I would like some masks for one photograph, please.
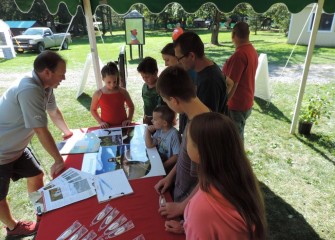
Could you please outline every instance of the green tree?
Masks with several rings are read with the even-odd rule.
[[[63,3],[59,5],[59,9],[56,15],[54,16],[56,28],[57,32],[65,32],[68,28],[69,24],[71,21],[72,17],[68,11],[66,5]]]
[[[1,0],[0,14],[1,18],[2,19],[6,21],[7,20],[23,20],[23,13],[19,11],[15,4],[14,5],[12,0]]]
[[[240,3],[242,4],[237,5],[233,11],[231,16],[235,19],[233,20],[237,22],[240,21],[247,21],[249,25],[251,30],[254,31],[254,34],[257,35],[257,32],[260,27],[262,18],[263,18],[263,14],[257,13],[254,11],[250,4],[244,3]]]
[[[203,18],[203,19],[211,21],[210,28],[212,32],[211,39],[211,44],[217,45],[219,44],[218,39],[220,27],[220,24],[221,20],[224,16],[224,14],[219,11],[214,4],[210,3],[205,3],[207,4],[202,5],[196,13],[195,13],[197,17]]]
[[[109,6],[105,5],[100,5],[96,10],[95,14],[96,16],[96,21],[101,22],[101,29],[103,37],[108,31],[109,31],[112,36],[112,10]],[[99,27],[100,29],[100,26]]]
[[[274,23],[282,32],[287,33],[289,28],[290,21],[290,17],[291,15],[287,8],[284,4],[280,3],[279,4],[275,4],[264,14],[268,17],[274,20]]]
[[[280,29],[281,31],[286,33],[288,31],[290,20],[290,14],[286,6],[282,3],[274,4],[267,12],[263,13],[256,13],[250,5],[246,3],[242,3],[238,5],[237,5],[235,9],[232,11],[231,15],[236,17],[237,21],[242,19],[242,17],[247,17],[249,26],[253,30],[255,34],[257,34],[257,30],[259,30],[263,20],[267,18],[273,20],[274,22],[275,23],[271,25],[274,25]]]
[[[159,17],[162,18],[163,21],[162,22],[163,26],[167,29],[168,22],[169,23],[174,23],[174,24],[178,22],[180,23],[184,20],[186,20],[186,13],[180,4],[174,3],[172,3],[168,5],[167,6],[162,13],[159,14]]]

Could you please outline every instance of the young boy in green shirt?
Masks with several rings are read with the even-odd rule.
[[[156,84],[158,77],[158,71],[157,62],[154,58],[150,57],[145,57],[139,65],[138,64],[137,70],[141,75],[144,82],[142,89],[142,97],[144,104],[143,108],[144,110],[143,123],[145,124],[152,125],[152,120],[153,110],[158,106],[162,104],[162,100],[156,90]]]

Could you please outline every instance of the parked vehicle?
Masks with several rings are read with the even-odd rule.
[[[53,33],[50,28],[44,27],[31,27],[22,33],[24,34],[13,37],[12,39],[15,51],[19,53],[23,53],[25,51],[31,50],[36,51],[40,53],[47,49],[54,47],[58,47],[62,45],[62,49],[68,49],[69,44],[72,42],[71,35],[68,33]],[[64,38],[65,35],[65,40]]]

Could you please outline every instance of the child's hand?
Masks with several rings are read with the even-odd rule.
[[[131,124],[131,120],[124,120],[122,123],[122,127],[127,126],[129,126]]]
[[[162,194],[166,192],[168,188],[172,185],[172,183],[171,179],[167,176],[165,177],[158,182],[154,187],[156,191],[158,194]]]
[[[66,134],[62,133],[63,140],[67,140],[69,138],[73,135],[73,132],[70,131],[70,132]]]
[[[164,216],[169,219],[174,218],[180,216],[182,216],[184,211],[184,207],[182,203],[172,202],[166,202],[165,206],[160,206],[159,210],[158,211],[162,217],[163,216]]]
[[[183,221],[169,220],[168,219],[165,223],[165,229],[166,231],[178,234],[183,234],[185,233],[183,225]]]
[[[101,129],[102,127],[104,129],[105,128],[109,128],[109,124],[105,122],[100,122],[99,124]]]
[[[156,130],[154,126],[152,125],[148,126],[147,125],[147,129],[150,133],[154,133]]]

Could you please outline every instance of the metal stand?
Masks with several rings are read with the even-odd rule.
[[[138,47],[138,49],[139,59],[143,59],[143,44],[139,44]],[[133,60],[132,51],[132,45],[128,45],[130,46],[130,59]]]

